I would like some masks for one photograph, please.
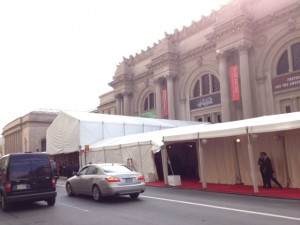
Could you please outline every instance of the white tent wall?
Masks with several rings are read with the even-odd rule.
[[[81,148],[84,148],[85,145],[89,145],[91,143],[95,143],[95,142],[104,138],[104,134],[103,130],[104,124],[100,122],[82,121],[79,122],[80,126],[79,128],[80,130],[80,144]]]
[[[141,155],[142,167],[142,173],[144,174],[145,178],[146,181],[149,182],[157,181],[158,180],[158,176],[156,167],[154,159],[153,146],[150,144],[140,144],[139,147]]]
[[[130,167],[132,165],[132,169],[143,174],[146,182],[157,180],[157,173],[154,160],[152,148],[153,148],[151,142],[146,142],[142,143],[127,145],[122,145],[109,147],[100,149],[93,151],[89,151],[85,153],[81,153],[84,155],[81,157],[85,157],[84,154],[86,154],[86,163],[92,162],[95,163],[122,163]],[[133,163],[130,165],[128,165],[129,159]],[[80,165],[83,166],[85,163]]]
[[[230,139],[219,138],[217,139],[209,139],[206,144],[202,145],[203,146],[205,165],[206,177],[206,181],[209,183],[236,184],[236,179],[237,173],[235,165],[237,164],[233,143]]]
[[[286,151],[287,160],[288,178],[289,182],[289,187],[294,188],[300,188],[300,178],[299,174],[300,168],[300,129],[295,129],[297,130],[292,130],[286,131],[284,132],[282,137],[285,137],[282,139],[278,139],[278,141],[280,141],[284,144]]]
[[[52,123],[47,130],[47,153],[51,155],[56,155],[64,153],[72,153],[84,148],[85,145],[91,145],[106,139],[125,136],[135,134],[144,133],[152,131],[164,130],[164,129],[190,125],[201,124],[201,123],[194,121],[185,121],[161,119],[146,118],[125,116],[101,114],[84,112],[66,111],[61,111]]]
[[[76,119],[67,115],[66,113],[61,112],[52,123],[47,130],[46,137],[47,140],[46,145],[47,152],[49,155],[53,155],[63,153],[68,153],[72,152],[80,150],[79,149],[79,144],[80,146],[79,139],[80,134],[79,127],[79,121]]]

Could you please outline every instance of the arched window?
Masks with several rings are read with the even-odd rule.
[[[144,103],[144,107],[143,110],[145,111],[147,111],[151,110],[155,108],[155,95],[154,93],[150,93],[145,99]]]
[[[216,77],[215,75],[211,74],[204,74],[206,75],[202,75],[196,82],[193,91],[193,97],[197,97],[214,93],[220,91],[220,85],[219,81]]]
[[[292,52],[293,64],[293,68],[294,72],[296,70],[300,70],[300,43],[296,43],[298,44],[294,44],[292,47]]]
[[[296,43],[291,46],[287,47],[289,48],[283,52],[279,59],[277,66],[277,75],[285,74],[292,71],[300,70],[300,43]]]
[[[281,56],[277,65],[277,75],[282,75],[280,74],[288,73],[289,70],[288,55],[287,49]]]

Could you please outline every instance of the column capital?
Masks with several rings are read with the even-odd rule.
[[[153,82],[155,86],[156,85],[161,85],[162,81],[162,77],[157,77],[159,78],[154,78]]]
[[[249,50],[253,47],[252,46],[251,44],[241,44],[238,46],[239,54],[248,54]]]
[[[114,95],[114,98],[117,99],[121,99],[122,98],[122,94],[120,93],[118,93]]]
[[[177,74],[173,73],[168,73],[164,75],[165,79],[168,80],[174,80],[177,76]]]
[[[124,90],[122,93],[123,96],[130,96],[134,93],[130,90]]]
[[[225,51],[217,50],[216,52],[217,54],[216,58],[217,58],[219,62],[226,61],[227,57],[228,57],[229,53]]]

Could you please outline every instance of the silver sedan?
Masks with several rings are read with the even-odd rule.
[[[137,172],[131,170],[123,164],[113,163],[106,163],[104,164],[91,164],[87,165],[80,170],[77,174],[67,180],[66,185],[66,191],[69,196],[72,196],[78,194],[89,195],[93,196],[95,201],[101,201],[105,197],[109,196],[122,195],[128,195],[132,198],[138,198],[139,194],[145,192],[145,183],[143,175]]]

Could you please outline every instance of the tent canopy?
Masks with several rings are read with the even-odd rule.
[[[143,133],[177,127],[195,124],[199,124],[199,122],[193,121],[185,121],[161,119],[157,119],[125,116],[102,114],[95,113],[68,111],[61,111],[47,130],[47,153],[52,155],[75,152],[84,149],[84,145],[91,145],[102,140],[117,137],[139,133]]]
[[[192,126],[188,126],[178,129],[176,129],[171,133],[164,135],[163,141],[166,142],[186,141],[191,140],[209,138],[227,137],[231,136],[240,135],[244,135],[248,133],[261,133],[274,132],[278,131],[295,129],[300,128],[300,112],[295,112],[293,113],[265,116],[248,119],[230,122],[214,124],[203,126],[196,125],[191,127]]]
[[[145,133],[141,133],[112,138],[106,139],[105,139],[90,146],[90,151],[95,151],[107,149],[111,149],[122,148],[122,146],[126,147],[130,146],[134,146],[144,144],[148,144],[152,145],[152,149],[153,153],[160,151],[160,149],[163,144],[163,137],[166,135],[178,132],[177,130],[182,130],[180,131],[186,130],[184,126],[180,127],[172,128],[162,130],[149,132]],[[202,124],[186,126],[190,129],[193,129],[193,127],[201,127],[209,125],[205,123]]]

